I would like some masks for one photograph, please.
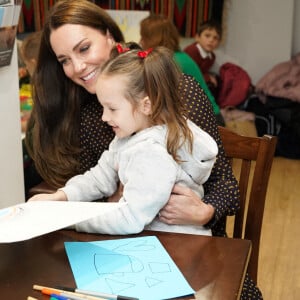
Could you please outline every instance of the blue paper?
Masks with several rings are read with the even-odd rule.
[[[182,274],[160,242],[155,236],[146,236],[148,237],[126,238],[122,239],[90,242],[65,242],[65,247],[76,283],[78,289],[82,289],[86,290],[138,298],[141,300],[158,300],[171,298],[194,294],[195,292],[187,282]]]

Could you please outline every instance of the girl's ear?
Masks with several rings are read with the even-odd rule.
[[[149,116],[152,112],[152,105],[150,100],[148,96],[147,96],[141,100],[140,105],[140,111],[147,116]]]

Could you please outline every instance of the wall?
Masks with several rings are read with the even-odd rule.
[[[230,61],[237,63],[247,70],[254,84],[271,68],[278,63],[290,59],[292,52],[292,45],[294,30],[294,24],[293,20],[294,14],[294,0],[227,0],[228,9],[227,14],[226,42],[217,52],[217,59],[216,70],[223,62]],[[300,12],[300,4],[298,3],[298,9]],[[300,36],[298,40],[300,42]]]
[[[299,52],[300,52],[300,18],[296,16],[300,16],[300,1],[298,0],[294,0],[294,15],[293,32],[292,51],[292,55],[294,55]]]
[[[0,114],[0,138],[1,142],[0,153],[0,179],[0,208],[12,205],[17,203],[24,202],[24,190],[23,169],[22,158],[21,135],[19,97],[17,56],[16,46],[14,49],[11,65],[0,68],[0,101],[1,105]]]

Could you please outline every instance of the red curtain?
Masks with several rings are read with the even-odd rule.
[[[171,18],[182,36],[191,37],[195,35],[198,25],[203,21],[213,18],[222,23],[223,0],[159,0],[93,0],[93,2],[105,9],[138,10],[147,10],[153,13],[166,15]],[[57,0],[23,0],[19,26],[19,33],[40,30],[43,26],[46,13],[49,9]]]

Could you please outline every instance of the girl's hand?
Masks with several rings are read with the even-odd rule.
[[[67,201],[67,199],[66,195],[62,190],[61,192],[60,190],[56,192],[51,194],[39,194],[35,195],[28,200],[29,201]]]
[[[168,202],[160,212],[159,215],[159,219],[163,222],[169,224],[175,224],[198,225],[204,225],[209,222],[212,218],[214,214],[214,208],[212,205],[204,203],[190,188],[179,185],[175,185],[172,191],[172,193]]]

